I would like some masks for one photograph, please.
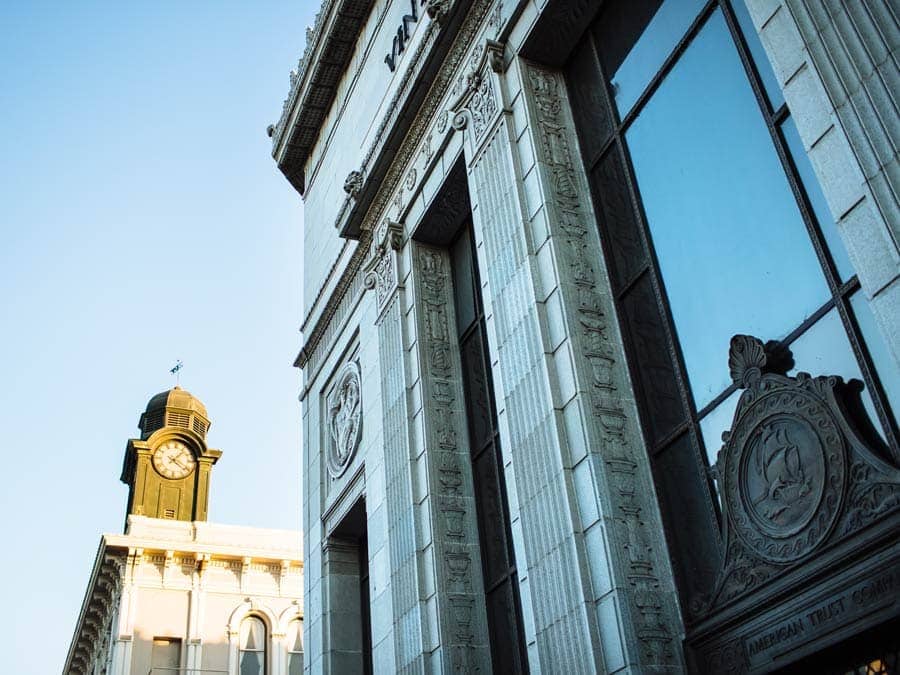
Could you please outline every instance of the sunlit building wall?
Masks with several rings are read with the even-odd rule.
[[[886,0],[815,2],[803,0],[325,0],[290,84],[280,120],[269,128],[276,164],[304,200],[302,345],[295,363],[302,371],[306,666],[310,672],[733,672],[882,670],[897,656],[900,612],[900,225],[898,9]]]

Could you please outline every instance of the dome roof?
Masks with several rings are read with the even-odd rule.
[[[146,439],[155,431],[165,426],[192,429],[202,437],[206,436],[210,423],[205,405],[197,398],[179,386],[157,394],[150,399],[139,423],[142,433],[142,439]]]

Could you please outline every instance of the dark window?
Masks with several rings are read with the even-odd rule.
[[[266,626],[258,616],[248,616],[242,621],[240,635],[239,675],[264,675],[266,671]]]
[[[709,468],[715,463],[723,431],[730,427],[738,396],[727,374],[729,339],[738,332],[780,342],[792,350],[796,369],[817,374],[836,374],[863,383],[857,406],[872,419],[871,442],[900,460],[896,421],[891,407],[900,397],[900,374],[881,340],[783,97],[742,0],[607,0],[565,67],[569,92],[635,386],[686,621],[690,626],[692,600],[714,583],[721,555],[718,499]]]
[[[485,325],[474,246],[471,230],[467,225],[451,247],[454,294],[459,344],[461,356],[482,562],[490,642],[494,673],[526,673],[527,665],[518,578],[511,536],[509,511],[503,476],[503,467],[487,348]]]
[[[302,639],[302,620],[296,619],[289,624],[287,635],[288,657],[288,675],[303,675],[303,663],[304,653]]]

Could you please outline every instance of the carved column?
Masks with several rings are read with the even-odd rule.
[[[502,70],[502,47],[488,42],[482,56],[467,77],[469,94],[459,103],[453,126],[466,135],[465,148],[476,238],[484,242],[477,257],[482,279],[489,281],[484,293],[487,312],[494,316],[488,327],[491,360],[500,362],[494,372],[502,447],[511,460],[511,471],[505,471],[523,610],[528,642],[536,641],[539,663],[530,663],[535,671],[543,664],[553,664],[554,671],[597,672],[605,670],[600,651],[595,612],[586,604],[589,582],[586,563],[581,565],[576,523],[572,509],[565,471],[563,430],[558,425],[537,307],[538,300],[526,235],[525,204],[520,188],[524,180],[518,168],[509,109],[503,105],[504,78],[495,71]]]
[[[512,465],[507,490],[518,497],[520,529],[514,528],[518,565],[528,582],[522,593],[523,610],[532,617],[540,662],[587,672],[624,668],[670,672],[682,670],[677,602],[656,502],[597,232],[562,75],[517,62],[515,78],[483,67],[473,79],[479,84],[453,122],[467,134],[466,152],[476,234],[483,242],[478,258],[493,316],[489,336],[505,412],[499,428]],[[502,54],[489,42],[482,62],[502,72]]]
[[[436,596],[438,605],[443,671],[455,673],[491,672],[491,664],[470,454],[466,425],[460,357],[454,315],[450,259],[445,250],[415,245],[413,271],[416,305],[417,352],[421,375],[423,428],[427,471],[427,501],[431,520]]]
[[[540,182],[549,226],[548,256],[552,258],[564,309],[565,329],[577,384],[574,402],[580,409],[586,437],[590,472],[582,474],[593,487],[589,497],[577,495],[580,514],[596,509],[605,528],[610,559],[605,561],[620,611],[619,619],[625,662],[639,668],[681,669],[682,658],[679,643],[680,625],[676,595],[647,455],[640,430],[608,279],[592,210],[587,178],[584,173],[562,74],[521,62],[520,69]],[[599,601],[605,591],[595,578],[592,598]]]
[[[390,563],[390,582],[394,628],[393,633],[396,672],[414,672],[422,669],[424,655],[416,549],[415,512],[413,498],[408,421],[405,324],[402,309],[405,291],[400,279],[398,254],[402,241],[402,226],[391,221],[384,221],[377,229],[373,238],[373,255],[366,268],[365,287],[374,291],[377,308],[376,326],[378,335],[386,500],[388,524],[387,534]]]

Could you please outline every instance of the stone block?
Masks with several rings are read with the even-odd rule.
[[[524,174],[531,170],[535,163],[535,155],[532,140],[530,134],[525,134],[518,139],[516,145],[521,172]]]
[[[522,186],[525,199],[526,215],[529,221],[534,217],[544,202],[544,197],[539,177],[538,165],[536,164],[529,172],[524,175]]]
[[[378,596],[372,595],[375,600],[371,602],[371,619],[372,643],[376,644],[389,637],[392,624],[390,593],[386,586],[385,588]]]
[[[597,521],[585,531],[584,539],[594,598],[601,599],[608,595],[613,588],[613,582],[607,545],[607,532],[602,522]]]
[[[574,399],[565,405],[562,412],[564,428],[569,449],[570,460],[573,465],[577,464],[588,455],[587,439],[585,433],[585,427],[580,402]]]
[[[512,111],[512,126],[514,138],[518,141],[529,127],[529,122],[523,94],[518,92],[512,99],[511,107]],[[510,68],[512,71],[514,68]]]
[[[784,91],[785,98],[789,102],[790,108],[805,148],[808,149],[818,141],[834,124],[834,119],[831,114],[831,108],[824,90],[820,81],[808,63],[804,64],[785,86]]]
[[[858,202],[863,195],[863,177],[858,165],[842,132],[833,126],[809,151],[809,155],[832,213],[836,220],[841,218],[848,210]]]
[[[581,521],[581,529],[586,530],[599,520],[599,512],[595,490],[591,464],[587,457],[575,466],[572,472],[573,480]]]
[[[620,630],[621,617],[616,594],[610,593],[597,603],[597,616],[599,628],[601,645],[606,672],[614,672],[626,666],[623,648],[623,637]]]
[[[853,208],[838,224],[838,228],[841,233],[851,261],[857,273],[866,296],[871,298],[883,287],[897,277],[900,272],[900,257],[893,241],[875,210],[871,199],[864,199]]]
[[[419,582],[420,598],[425,599],[429,598],[437,592],[436,577],[436,570],[434,556],[434,547],[433,543],[429,543],[418,553],[419,565]]]
[[[508,46],[513,53],[518,53],[523,45],[525,39],[531,31],[532,25],[536,22],[539,12],[537,8],[532,0],[528,0],[528,2],[524,3],[524,7],[507,41]]]
[[[559,346],[567,339],[567,328],[563,306],[562,294],[560,289],[556,289],[547,299],[543,305],[546,318],[547,329],[546,338],[548,343],[549,351],[556,351]]]
[[[529,230],[530,236],[530,251],[536,251],[542,246],[550,235],[550,231],[546,206],[542,206],[540,210],[531,218]]]
[[[782,7],[767,20],[760,31],[760,36],[768,54],[778,81],[782,86],[798,71],[806,59],[803,40],[791,15]]]
[[[782,0],[745,0],[750,15],[754,25],[758,31],[772,16],[782,6]]]
[[[577,392],[577,383],[570,341],[566,341],[553,353],[553,360],[557,378],[558,394],[558,399],[554,401],[554,407],[558,409],[564,408],[568,402],[574,398]]]
[[[554,258],[553,241],[551,239],[546,241],[542,247],[537,251],[534,257],[535,273],[536,280],[535,299],[539,302],[545,302],[549,296],[558,287],[558,275]]]
[[[393,640],[388,636],[373,646],[372,654],[373,660],[373,671],[378,674],[395,672]]]

